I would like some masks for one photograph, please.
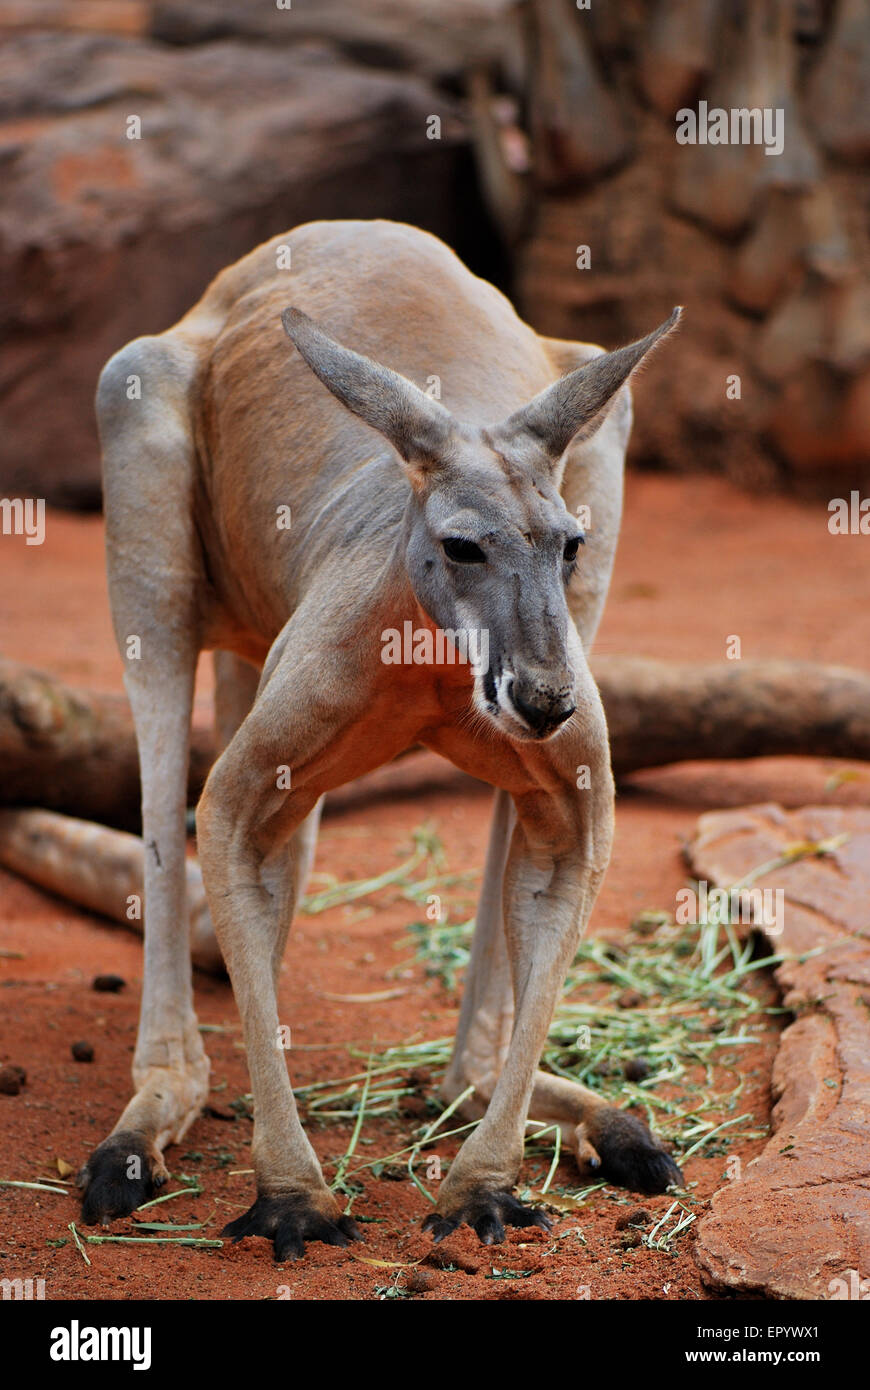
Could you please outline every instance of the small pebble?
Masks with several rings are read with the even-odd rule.
[[[126,987],[126,981],[118,975],[114,974],[101,974],[94,978],[92,985],[92,989],[98,992],[117,993]]]
[[[627,1080],[637,1082],[644,1080],[650,1073],[650,1067],[642,1058],[634,1058],[629,1060],[625,1063],[624,1070],[624,1074]]]
[[[430,1291],[435,1287],[437,1280],[435,1273],[421,1268],[417,1268],[410,1271],[405,1280],[405,1286],[410,1292],[419,1293],[425,1293]]]
[[[642,1244],[642,1238],[640,1233],[636,1231],[626,1231],[622,1233],[620,1240],[621,1247],[624,1249],[636,1248]]]
[[[84,1062],[89,1063],[93,1061],[94,1055],[94,1050],[92,1045],[86,1041],[77,1041],[71,1045],[72,1056],[78,1062]]]
[[[23,1069],[10,1065],[0,1066],[0,1094],[13,1096],[19,1094],[22,1084],[22,1075]]]
[[[423,1118],[428,1112],[428,1104],[424,1097],[417,1095],[408,1095],[402,1097],[400,1101],[400,1113],[403,1117],[414,1118]]]
[[[620,1008],[627,1009],[634,1008],[643,1003],[643,996],[637,991],[633,989],[624,989],[617,998],[617,1003]]]
[[[224,1109],[214,1105],[205,1105],[203,1112],[205,1115],[218,1120],[230,1122],[235,1122],[238,1117],[233,1111]]]
[[[626,1230],[630,1226],[648,1225],[652,1220],[652,1216],[646,1208],[636,1206],[626,1210],[619,1215],[616,1222],[616,1229],[620,1231]]]

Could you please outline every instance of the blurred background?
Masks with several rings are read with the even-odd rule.
[[[168,328],[195,300],[216,272],[267,237],[314,217],[383,216],[415,222],[447,239],[476,271],[500,285],[539,331],[613,346],[646,333],[678,302],[687,306],[685,328],[640,381],[632,460],[636,468],[718,472],[745,488],[827,498],[870,482],[870,174],[870,25],[866,0],[596,0],[585,10],[572,0],[292,0],[292,9],[260,0],[0,0],[0,297],[2,320],[0,494],[41,496],[54,506],[99,507],[99,463],[91,400],[100,366],[127,339]],[[773,158],[757,145],[678,145],[675,112],[704,98],[710,106],[780,108],[784,113],[785,149]]]

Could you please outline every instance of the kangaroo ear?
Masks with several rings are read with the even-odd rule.
[[[289,307],[281,314],[283,326],[308,366],[338,400],[367,424],[385,436],[408,466],[407,471],[413,485],[423,485],[426,477],[450,461],[456,432],[454,419],[446,408],[428,396],[405,377],[339,344],[303,312]]]
[[[651,350],[677,326],[682,310],[676,307],[668,320],[645,338],[628,346],[600,355],[540,393],[530,403],[488,432],[495,442],[521,446],[525,440],[542,448],[553,465],[557,463],[572,440],[589,438],[601,426],[618,391]]]

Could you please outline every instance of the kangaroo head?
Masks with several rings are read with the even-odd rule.
[[[514,740],[544,739],[555,733],[573,713],[579,639],[567,606],[567,589],[584,537],[560,496],[563,454],[572,441],[589,438],[601,425],[619,389],[653,346],[677,325],[680,310],[640,342],[600,355],[552,385],[498,425],[469,429],[403,376],[338,344],[300,310],[287,309],[282,316],[284,327],[306,362],[337,399],[386,438],[398,454],[411,486],[404,536],[406,570],[416,599],[429,618],[445,631],[467,633],[469,650],[487,655],[474,666],[474,704],[481,713]]]

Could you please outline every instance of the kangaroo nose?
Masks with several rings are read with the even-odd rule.
[[[516,682],[511,682],[509,689],[509,697],[520,716],[538,736],[543,737],[553,732],[571,717],[576,707],[572,702],[566,703],[558,697],[539,696],[534,699],[524,696]]]

